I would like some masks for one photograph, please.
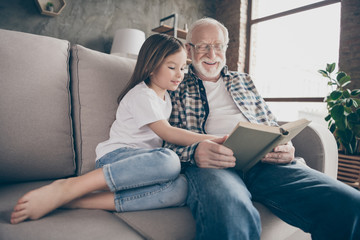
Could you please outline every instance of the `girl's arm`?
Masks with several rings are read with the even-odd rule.
[[[160,120],[155,122],[148,124],[151,130],[155,132],[159,137],[166,141],[177,145],[186,146],[191,145],[191,144],[205,140],[211,139],[218,138],[218,137],[212,135],[200,134],[196,133],[183,129],[171,126],[168,121],[164,120]]]

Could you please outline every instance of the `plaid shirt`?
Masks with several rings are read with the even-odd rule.
[[[206,134],[205,127],[205,123],[209,114],[209,107],[207,99],[206,92],[201,79],[194,73],[192,65],[190,65],[188,74],[186,74],[184,79],[176,91],[170,92],[173,108],[171,116],[169,121],[171,125],[198,133]],[[225,65],[221,73],[223,79],[227,89],[239,110],[245,117],[250,122],[272,125],[277,125],[275,118],[262,98],[257,91],[249,75],[248,74],[229,71]],[[174,150],[179,156],[183,167],[195,164],[194,155],[198,142],[189,146],[184,147],[165,142],[163,146]]]

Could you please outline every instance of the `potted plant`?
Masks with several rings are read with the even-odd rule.
[[[338,177],[340,180],[344,180],[350,185],[358,187],[360,189],[360,113],[360,89],[354,89],[352,90],[345,87],[352,81],[349,75],[342,71],[334,73],[335,67],[335,63],[327,64],[327,65],[325,70],[319,70],[319,73],[323,75],[327,80],[329,85],[333,87],[333,89],[325,99],[327,105],[328,115],[324,118],[328,123],[328,127],[333,134],[337,142],[339,153],[339,168]]]
[[[335,86],[335,88],[326,98],[327,108],[329,113],[325,119],[328,123],[329,129],[334,135],[337,141],[339,149],[348,155],[359,155],[360,153],[359,145],[360,139],[360,89],[356,89],[352,90],[344,87],[350,83],[350,76],[344,72],[340,71],[334,74],[335,67],[335,63],[327,64],[326,70],[318,70],[322,75],[328,79],[328,85]]]
[[[47,2],[46,7],[47,10],[51,12],[55,11],[54,10],[54,4],[51,2]]]

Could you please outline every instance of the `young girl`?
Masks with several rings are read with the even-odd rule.
[[[185,201],[187,192],[187,180],[180,174],[180,162],[177,155],[169,149],[162,148],[162,139],[180,145],[189,145],[193,143],[215,137],[198,134],[181,129],[172,127],[167,121],[171,112],[171,103],[167,90],[175,90],[183,79],[186,62],[186,54],[183,44],[175,38],[167,35],[157,34],[150,37],[145,41],[139,53],[138,60],[128,86],[119,97],[120,101],[115,120],[110,130],[110,138],[106,141],[99,144],[96,149],[96,169],[84,175],[72,178],[58,180],[48,185],[29,192],[19,199],[11,215],[11,223],[16,224],[28,219],[38,219],[50,212],[62,206],[70,208],[85,208],[110,210],[118,212],[151,209],[183,205]]]

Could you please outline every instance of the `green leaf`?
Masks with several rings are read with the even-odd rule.
[[[347,115],[353,112],[351,107],[344,106],[346,107],[344,107],[345,113],[348,113],[345,115]]]
[[[352,113],[348,115],[347,118],[348,122],[359,123],[360,119],[360,118],[356,113]]]
[[[339,75],[338,74],[337,79],[340,85],[343,86],[344,86],[351,82],[350,79],[351,79],[349,75],[346,75],[346,72],[345,74],[344,72],[345,75],[345,76],[344,76],[339,79]]]
[[[353,104],[354,101],[350,98],[351,99],[347,99],[346,102],[346,107],[350,107],[349,108],[354,105]]]
[[[327,64],[326,71],[330,73],[332,73],[334,71],[335,67],[335,63],[331,63],[333,64]]]
[[[343,88],[352,82],[350,81],[348,81],[343,84],[341,84],[341,88],[342,86]]]
[[[336,125],[335,124],[331,124],[330,128],[328,129],[333,133],[334,133],[336,129]]]
[[[346,73],[344,72],[338,72],[337,75],[336,79],[339,83],[340,79],[342,79],[344,77],[346,77]]]
[[[347,129],[343,130],[338,130],[337,133],[338,135],[341,139],[342,144],[347,145],[350,143],[353,137],[353,134],[351,130]]]
[[[352,132],[353,131],[355,136],[358,138],[360,138],[360,123],[356,124],[353,124],[351,127]]]
[[[351,93],[350,94],[350,90],[348,89],[347,89],[343,91],[343,95],[345,98],[349,98]]]
[[[335,105],[331,110],[330,112],[331,116],[335,121],[339,121],[343,119],[344,117],[344,107],[341,105]]]
[[[327,103],[328,107],[331,108],[335,105],[335,102],[334,102],[330,100],[328,100]]]
[[[360,89],[355,89],[351,91],[351,96],[356,96],[360,94]]]
[[[352,99],[353,101],[353,105],[356,109],[357,108],[359,107],[359,103],[354,99]],[[360,99],[356,99],[359,100],[360,102]]]
[[[342,96],[342,92],[337,90],[336,90],[332,92],[331,91],[330,97],[332,100],[336,100],[340,98]]]
[[[325,121],[329,121],[331,119],[331,115],[330,114],[325,117]]]
[[[323,75],[321,76],[328,77],[329,77],[328,73],[326,71],[322,70],[318,70],[319,73]]]
[[[354,107],[357,108],[360,106],[360,99],[353,99],[354,101]],[[359,110],[360,110],[360,109],[359,108]]]

